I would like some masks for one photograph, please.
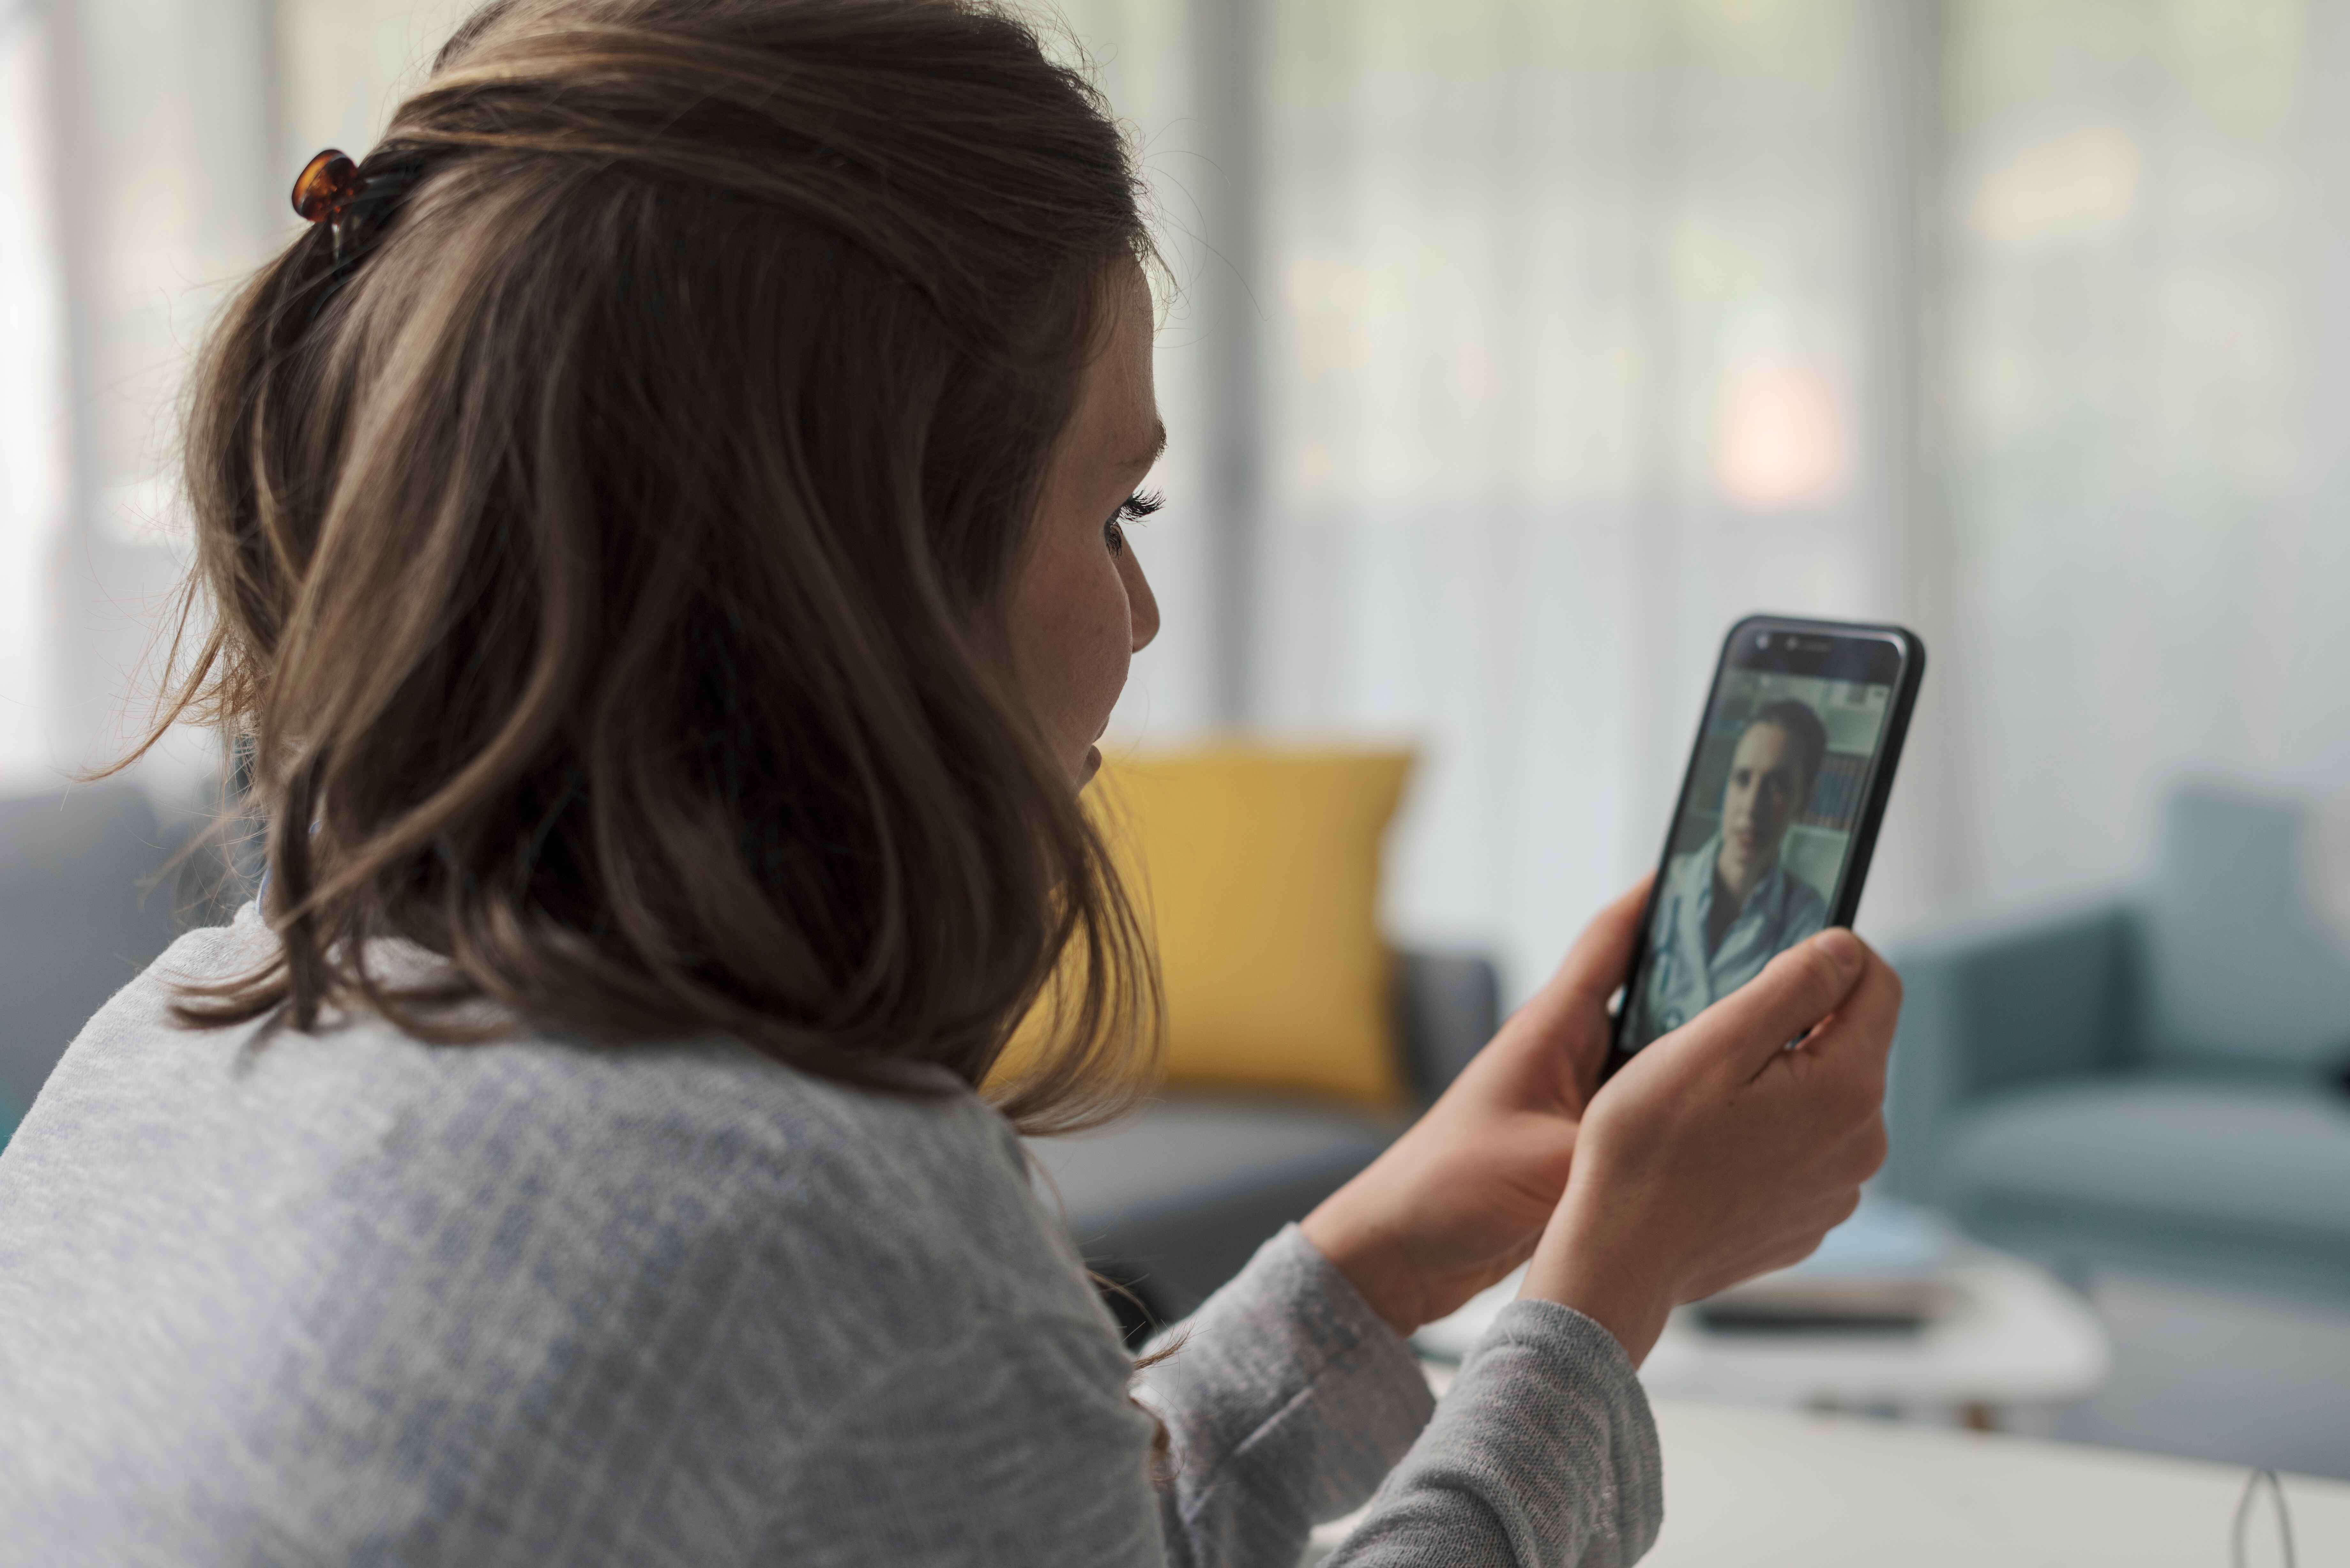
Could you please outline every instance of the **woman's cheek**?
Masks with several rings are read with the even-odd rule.
[[[1015,630],[1015,652],[1023,683],[1045,732],[1074,765],[1103,730],[1126,681],[1130,656],[1131,628],[1126,593],[1114,560],[1095,538],[1082,550],[1060,549],[1030,577],[1016,603],[1021,613]]]
[[[1132,634],[1130,613],[1124,585],[1111,562],[1091,597],[1094,607],[1088,629],[1089,652],[1085,661],[1092,729],[1086,738],[1088,743],[1100,732],[1123,690],[1130,667]]]

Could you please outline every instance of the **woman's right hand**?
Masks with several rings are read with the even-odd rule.
[[[1776,957],[1754,981],[1636,1054],[1594,1097],[1584,1116],[1566,1189],[1534,1252],[1521,1296],[1555,1300],[1608,1327],[1637,1366],[1651,1349],[1671,1307],[1802,1259],[1857,1205],[1859,1186],[1883,1163],[1887,1144],[1882,1111],[1887,1058],[1901,1000],[1901,982],[1887,965],[1847,929],[1826,930]]]

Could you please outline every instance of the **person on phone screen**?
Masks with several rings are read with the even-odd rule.
[[[1657,898],[1652,931],[1653,958],[1643,989],[1640,1044],[1680,1026],[1715,1001],[1746,983],[1777,953],[1823,929],[1828,914],[1825,895],[1782,865],[1783,842],[1818,776],[1828,746],[1825,724],[1809,704],[1789,698],[1766,704],[1750,718],[1737,741],[1723,789],[1720,830],[1702,845],[1672,859]]]

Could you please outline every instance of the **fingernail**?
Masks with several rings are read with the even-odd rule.
[[[1818,949],[1840,971],[1848,974],[1857,972],[1864,963],[1865,950],[1861,943],[1847,929],[1835,928],[1822,933],[1816,940]]]

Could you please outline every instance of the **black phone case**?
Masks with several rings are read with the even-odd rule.
[[[1759,613],[1742,618],[1727,631],[1699,718],[1698,729],[1667,826],[1656,878],[1659,887],[1695,777],[1708,723],[1741,639],[1762,631],[1889,640],[1898,646],[1902,656],[1883,735],[1871,766],[1846,862],[1830,907],[1828,925],[1851,927],[1856,913],[1927,662],[1926,645],[1912,630],[1888,623],[1831,622]],[[1638,927],[1640,934],[1624,979],[1622,993],[1626,1000],[1647,959],[1658,890],[1653,885]],[[1627,1005],[1611,1023],[1610,1052],[1601,1075],[1602,1083],[1630,1058],[1622,1043]]]

